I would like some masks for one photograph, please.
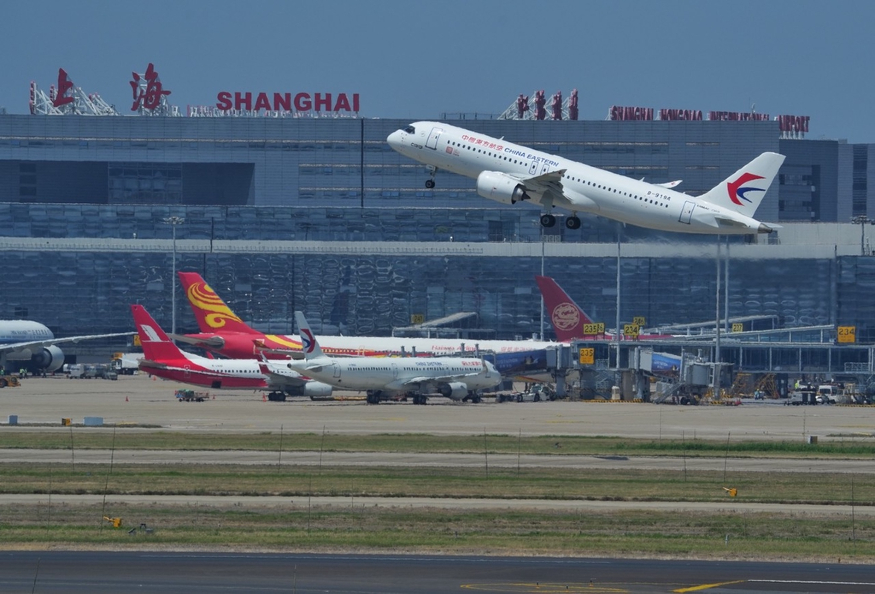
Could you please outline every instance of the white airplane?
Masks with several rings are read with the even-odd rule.
[[[526,201],[539,202],[544,212],[540,219],[542,226],[553,227],[556,221],[551,209],[558,207],[573,212],[564,222],[569,229],[577,229],[582,224],[576,213],[590,213],[638,226],[665,231],[706,234],[739,235],[771,232],[780,226],[757,221],[753,216],[784,160],[783,155],[766,151],[701,197],[695,197],[670,189],[679,183],[653,184],[633,179],[493,137],[439,122],[419,121],[391,134],[386,140],[395,151],[427,165],[431,175],[425,187],[434,188],[436,171],[445,170],[475,179],[479,196],[507,204]]]
[[[56,344],[62,343],[133,335],[133,332],[78,336],[62,338],[55,338],[52,332],[44,324],[27,320],[0,320],[0,365],[8,372],[18,369],[6,369],[8,365],[14,367],[25,367],[34,372],[41,372],[51,373],[61,368],[64,362],[64,353]]]
[[[331,386],[302,377],[299,373],[286,369],[279,369],[268,375],[263,373],[257,360],[251,359],[215,359],[202,357],[181,351],[171,340],[142,305],[131,305],[135,325],[139,334],[144,354],[138,366],[142,371],[162,378],[214,389],[271,389],[270,400],[285,400],[285,395],[317,397],[331,396]]]
[[[439,358],[418,358],[355,357],[331,358],[323,353],[302,312],[296,310],[295,314],[303,346],[304,360],[289,360],[286,364],[288,368],[338,388],[354,391],[367,391],[367,403],[378,404],[383,395],[412,392],[414,404],[426,404],[428,393],[436,393],[454,400],[472,400],[479,403],[478,390],[492,388],[501,382],[501,376],[492,364],[482,359],[449,357]],[[276,363],[264,361],[262,370],[266,372]]]

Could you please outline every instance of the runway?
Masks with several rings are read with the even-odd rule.
[[[790,592],[859,593],[875,591],[875,576],[870,566],[841,564],[837,560],[818,564],[610,559],[532,558],[473,556],[261,554],[257,553],[198,553],[186,551],[104,552],[42,552],[0,553],[0,591],[14,593],[36,592],[40,593],[95,594],[134,591],[144,594],[189,594],[205,592],[269,593],[442,594],[453,592],[572,594],[706,592],[713,594]]]

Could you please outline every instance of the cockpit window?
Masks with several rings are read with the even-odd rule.
[[[415,127],[411,125],[412,126],[407,126],[404,131],[409,134],[414,134],[415,132]]]

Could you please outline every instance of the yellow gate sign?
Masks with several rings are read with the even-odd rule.
[[[855,326],[839,326],[837,330],[838,343],[855,343]]]
[[[604,334],[605,331],[605,327],[604,323],[591,323],[587,324],[584,324],[583,331],[584,336],[596,336]]]
[[[420,324],[424,323],[426,317],[422,314],[411,314],[411,324]]]
[[[630,338],[637,339],[639,335],[640,330],[640,326],[637,324],[624,324],[624,335]]]
[[[594,365],[594,348],[580,348],[579,353],[579,363],[582,365]]]
[[[731,332],[733,333],[742,332],[744,331],[744,324],[742,323],[733,323],[731,328]]]
[[[640,327],[642,327],[646,325],[645,317],[643,316],[637,316],[633,318],[633,324],[637,325]]]

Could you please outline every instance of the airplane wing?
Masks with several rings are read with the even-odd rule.
[[[536,197],[539,202],[544,203],[544,195],[552,195],[552,203],[557,203],[569,208],[577,207],[590,211],[598,211],[598,205],[587,196],[578,192],[570,193],[566,192],[561,179],[567,170],[561,169],[530,177],[517,176],[506,174],[516,179],[525,187],[527,193]]]
[[[214,336],[207,338],[195,338],[184,335],[174,334],[167,334],[171,339],[196,346],[216,349],[220,349],[225,346],[225,342],[223,338],[219,336]]]
[[[14,343],[10,343],[0,346],[0,353],[16,351],[29,348],[49,346],[62,343],[76,342],[105,338],[110,338],[136,335],[138,332],[127,332],[123,333],[117,333],[94,335],[88,335],[60,338]]]
[[[401,386],[418,385],[418,384],[456,381],[462,378],[467,377],[476,376],[480,374],[481,370],[478,371],[464,374],[458,374],[458,373],[446,376],[432,377],[416,377],[407,379],[400,383]]]

